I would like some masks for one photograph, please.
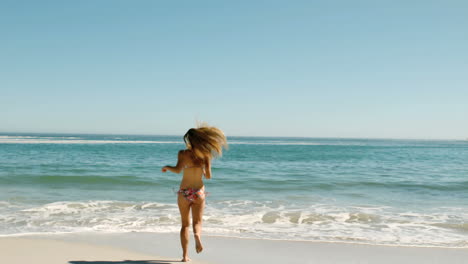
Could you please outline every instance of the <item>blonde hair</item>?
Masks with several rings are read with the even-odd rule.
[[[222,156],[222,150],[228,148],[227,140],[223,132],[217,128],[203,124],[198,127],[189,129],[184,136],[184,141],[188,148],[192,150],[195,159],[208,160],[218,157]]]

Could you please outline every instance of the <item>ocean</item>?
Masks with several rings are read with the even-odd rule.
[[[290,240],[341,242],[409,246],[468,247],[468,141],[367,139],[303,138],[228,137],[229,148],[220,159],[213,161],[213,179],[204,181],[208,195],[204,218],[203,232],[208,235],[251,238]],[[176,164],[177,151],[184,148],[182,136],[93,135],[49,134],[4,134],[0,135],[0,237],[36,233],[103,232],[137,232],[178,233],[180,228],[180,220],[176,200],[181,174],[161,173],[161,166]]]

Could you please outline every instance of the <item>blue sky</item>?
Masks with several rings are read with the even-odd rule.
[[[199,120],[218,126],[231,136],[266,136],[466,139],[468,133],[468,1],[140,1],[84,1],[0,1],[0,132],[114,133],[119,134],[182,134]]]

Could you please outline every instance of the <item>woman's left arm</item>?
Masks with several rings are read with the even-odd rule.
[[[183,150],[180,150],[178,154],[178,160],[176,166],[165,166],[162,168],[162,172],[170,171],[174,173],[180,173],[182,171],[183,167]]]

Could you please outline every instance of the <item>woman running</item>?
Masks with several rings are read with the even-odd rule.
[[[189,261],[188,252],[190,217],[190,209],[192,212],[193,229],[196,246],[196,252],[199,253],[203,250],[201,239],[202,217],[205,204],[205,190],[202,178],[203,174],[206,179],[211,179],[211,159],[222,156],[222,149],[227,147],[227,141],[223,132],[216,127],[203,126],[189,129],[183,138],[187,149],[178,151],[178,160],[176,166],[166,166],[162,168],[162,172],[170,171],[174,173],[184,172],[178,193],[178,205],[181,217],[181,223],[182,225],[180,233],[181,244],[183,252],[183,262]]]

